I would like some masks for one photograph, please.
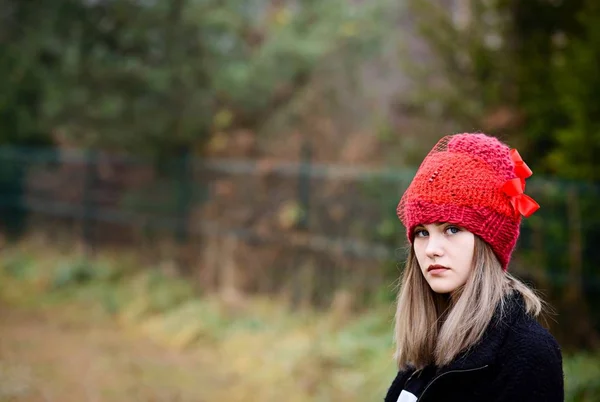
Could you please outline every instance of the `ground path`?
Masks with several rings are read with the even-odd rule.
[[[77,306],[44,309],[17,307],[0,304],[0,402],[88,402],[129,402],[133,401],[148,402],[172,401],[181,402],[200,402],[213,400],[220,390],[225,388],[226,375],[219,374],[218,359],[215,352],[209,350],[175,351],[153,344],[139,335],[129,333],[108,317],[98,312]]]

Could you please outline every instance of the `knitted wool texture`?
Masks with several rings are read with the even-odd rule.
[[[439,222],[447,222],[459,225],[479,236],[492,247],[504,270],[506,271],[518,237],[521,215],[514,210],[507,195],[501,191],[502,184],[515,177],[514,164],[509,155],[510,148],[499,140],[481,133],[465,133],[447,136],[441,139],[425,158],[408,188],[402,197],[397,209],[398,216],[406,228],[408,240],[412,243],[414,239],[414,230],[417,225]]]

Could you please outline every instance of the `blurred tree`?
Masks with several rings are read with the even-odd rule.
[[[201,146],[213,132],[236,127],[256,129],[273,113],[287,104],[307,82],[314,67],[323,57],[341,47],[358,45],[368,39],[368,32],[361,26],[369,21],[371,6],[354,4],[345,0],[296,2],[280,0],[184,0],[145,2],[126,0],[111,1],[57,0],[52,2],[3,0],[4,51],[13,56],[10,79],[3,83],[33,98],[26,101],[32,110],[14,105],[15,111],[4,109],[13,119],[17,118],[53,134],[56,138],[81,145],[93,145],[142,152],[171,154],[189,146]],[[5,65],[12,59],[2,57]]]
[[[600,305],[600,293],[597,286],[597,267],[600,255],[595,243],[599,233],[600,215],[597,208],[600,162],[595,156],[600,150],[600,94],[600,6],[594,0],[574,0],[555,2],[506,2],[513,24],[512,38],[520,93],[518,102],[526,117],[524,128],[530,148],[540,155],[537,164],[540,171],[561,177],[591,183],[593,186],[572,186],[561,193],[568,194],[565,207],[566,215],[571,217],[566,225],[560,225],[560,217],[548,215],[546,228],[553,224],[558,230],[546,233],[546,238],[554,237],[554,244],[569,245],[566,253],[564,247],[556,247],[561,253],[555,253],[555,263],[562,267],[569,279],[563,289],[562,311],[564,328],[568,328],[566,338],[579,345],[599,345],[598,335],[589,326],[600,328],[600,316],[597,312]],[[579,218],[581,223],[574,225]]]
[[[24,32],[29,20],[29,16],[22,3],[4,0],[0,0],[0,74],[1,78],[0,83],[0,146],[7,144],[32,147],[49,144],[50,138],[40,124],[41,110],[40,106],[43,91],[44,79],[38,55],[39,35],[34,35],[25,41]],[[23,163],[17,159],[6,156],[0,159],[0,223],[4,235],[11,239],[15,238],[23,232],[26,214],[22,207],[23,183],[25,173]]]
[[[39,126],[41,88],[43,84],[38,65],[37,51],[34,39],[28,43],[22,40],[22,34],[27,22],[27,16],[16,3],[5,1],[0,1],[0,7],[2,11],[0,15],[0,73],[3,78],[0,82],[0,144],[13,143],[34,145],[45,142],[43,133]]]
[[[450,121],[455,129],[468,131],[486,128],[502,135],[511,134],[518,120],[518,114],[514,107],[517,94],[512,61],[505,52],[506,16],[497,12],[496,5],[490,2],[462,1],[452,3],[423,0],[410,0],[411,13],[420,16],[414,27],[416,38],[409,38],[413,43],[408,46],[411,51],[403,64],[404,69],[419,83],[410,94],[402,94],[402,110],[431,119]]]
[[[536,147],[542,146],[548,152],[542,167],[547,171],[563,177],[596,181],[600,180],[600,162],[593,160],[600,149],[600,127],[599,112],[600,76],[598,69],[600,62],[600,7],[595,1],[563,1],[553,6],[549,4],[538,4],[537,10],[529,10],[520,2],[515,2],[514,9],[516,31],[522,39],[517,49],[521,67],[520,79],[522,86],[521,102],[528,117],[526,129],[531,136]],[[539,14],[548,16],[546,24],[539,23]],[[540,50],[534,53],[528,50],[533,47]],[[538,19],[538,23],[532,26],[533,19]]]
[[[425,17],[418,24],[417,29],[428,50],[428,68],[423,68],[423,62],[416,65],[409,60],[407,67],[425,85],[404,100],[413,111],[440,119],[451,119],[458,129],[483,130],[509,139],[517,146],[542,156],[530,162],[538,173],[551,173],[561,177],[595,181],[600,179],[600,162],[595,161],[594,155],[600,151],[600,123],[597,117],[600,92],[600,75],[597,70],[600,60],[600,6],[592,0],[554,1],[540,1],[495,0],[482,2],[469,0],[453,2],[451,6],[428,0],[411,0],[412,12]]]
[[[594,285],[600,253],[595,245],[600,218],[597,208],[600,159],[594,157],[600,150],[600,72],[600,4],[593,0],[553,1],[492,0],[488,1],[460,0],[448,3],[428,0],[411,0],[412,11],[422,17],[417,25],[419,35],[428,50],[426,60],[409,66],[420,84],[413,96],[404,98],[409,110],[421,116],[451,121],[456,130],[471,131],[480,130],[499,136],[521,150],[523,155],[533,155],[526,161],[538,175],[549,174],[578,182],[547,184],[539,194],[546,203],[537,216],[525,221],[523,227],[523,241],[528,242],[528,233],[535,237],[536,249],[525,249],[520,253],[521,261],[536,268],[525,272],[539,272],[541,276],[533,280],[552,284],[549,297],[562,313],[564,325],[569,330],[562,335],[566,345],[581,346],[598,346],[600,293]]]

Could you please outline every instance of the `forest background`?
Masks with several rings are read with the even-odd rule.
[[[538,289],[554,309],[545,322],[564,348],[568,401],[600,400],[600,252],[599,171],[600,129],[600,5],[591,0],[442,0],[372,1],[212,0],[135,1],[131,0],[0,0],[0,221],[2,232],[1,277],[0,401],[83,400],[299,400],[381,400],[395,372],[391,358],[393,302],[405,252],[403,228],[395,215],[395,206],[427,150],[444,134],[480,131],[495,135],[516,147],[534,173],[526,190],[543,208],[525,222],[510,271]]]

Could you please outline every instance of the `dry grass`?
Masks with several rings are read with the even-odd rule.
[[[296,311],[292,313],[275,300],[255,298],[232,301],[213,296],[195,297],[183,281],[151,269],[143,271],[129,270],[124,277],[114,271],[122,263],[103,257],[82,265],[80,257],[59,255],[47,249],[42,256],[35,249],[4,250],[0,257],[0,297],[3,301],[0,328],[0,380],[0,401],[196,401],[250,402],[255,401],[359,401],[380,399],[394,373],[389,332],[381,330],[389,325],[381,312],[353,317],[333,312]]]
[[[2,305],[0,311],[0,401],[30,402],[45,401],[69,402],[90,401],[212,401],[225,386],[229,378],[226,373],[220,371],[219,357],[209,349],[198,349],[187,351],[177,351],[154,344],[148,340],[125,331],[99,311],[92,311],[89,307],[75,306],[38,310]]]
[[[266,298],[234,299],[211,296],[196,297],[186,282],[151,269],[139,271],[127,267],[129,263],[107,256],[82,264],[80,257],[18,247],[0,252],[0,402],[171,401],[269,402],[356,401],[381,400],[395,373],[391,355],[391,306],[375,307],[361,314],[334,311],[318,313],[310,310],[290,312],[279,301]],[[598,356],[591,354],[565,356],[566,401],[596,401],[599,394]]]

